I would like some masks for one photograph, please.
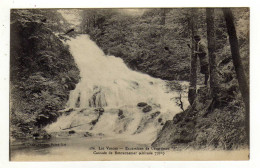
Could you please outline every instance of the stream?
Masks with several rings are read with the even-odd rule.
[[[88,35],[83,34],[66,41],[80,71],[81,80],[70,94],[66,109],[59,111],[62,114],[57,121],[43,128],[53,137],[49,140],[13,141],[11,149],[11,160],[100,160],[106,160],[105,156],[99,155],[99,159],[95,156],[95,151],[105,151],[99,148],[111,147],[116,150],[123,151],[127,148],[141,148],[150,147],[150,145],[155,139],[167,120],[171,120],[173,116],[180,112],[188,107],[187,92],[188,83],[181,81],[174,81],[170,86],[176,85],[181,87],[181,90],[173,90],[166,81],[138,72],[132,70],[127,67],[121,58],[105,55],[101,49],[91,40]],[[183,110],[179,107],[182,102]],[[179,99],[181,93],[181,100]]]

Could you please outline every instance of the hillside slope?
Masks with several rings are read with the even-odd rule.
[[[51,122],[55,121],[58,116],[57,110],[64,108],[69,96],[69,91],[75,88],[75,84],[79,81],[79,71],[66,45],[60,40],[56,34],[64,31],[66,27],[66,24],[61,22],[62,18],[56,10],[11,10],[11,47],[10,60],[11,64],[10,73],[10,103],[11,107],[10,114],[10,132],[12,137],[19,138],[23,138],[34,135],[36,136],[43,126]]]

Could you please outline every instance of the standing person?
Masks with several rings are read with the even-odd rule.
[[[207,83],[209,76],[209,64],[207,54],[206,50],[207,51],[206,45],[201,42],[201,40],[200,36],[196,35],[194,37],[196,49],[195,47],[195,55],[196,53],[199,58],[200,62],[200,72],[205,75],[205,79],[204,84],[207,85]]]

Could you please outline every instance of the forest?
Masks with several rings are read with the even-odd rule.
[[[188,94],[189,106],[178,113],[172,118],[167,119],[152,144],[153,147],[169,147],[179,150],[190,148],[197,149],[221,149],[228,150],[242,148],[248,148],[249,144],[249,36],[249,8],[141,8],[139,9],[71,9],[70,15],[74,15],[78,23],[74,23],[65,16],[66,10],[58,9],[15,9],[11,11],[10,86],[10,133],[11,139],[48,139],[52,136],[46,132],[44,127],[56,121],[62,115],[59,111],[65,109],[71,91],[75,89],[77,84],[81,81],[80,70],[65,41],[70,38],[74,38],[80,34],[88,34],[91,40],[95,42],[105,55],[121,58],[129,69],[169,82],[174,81],[184,81],[189,83]],[[194,40],[194,36],[199,36],[207,57],[209,78],[205,84],[205,76],[201,72],[201,65],[200,58],[197,53],[198,44]],[[97,122],[102,112],[98,117]]]

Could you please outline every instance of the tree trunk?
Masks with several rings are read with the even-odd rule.
[[[166,10],[167,9],[163,8],[161,10],[161,25],[165,25],[166,21]]]
[[[249,87],[248,82],[245,76],[243,66],[241,60],[239,51],[237,35],[236,36],[236,31],[234,23],[234,20],[232,12],[230,8],[223,8],[224,18],[225,16],[227,30],[228,32],[231,51],[233,62],[235,68],[236,74],[238,80],[239,86],[240,91],[242,95],[244,103],[245,103],[246,117],[245,119],[246,123],[246,129],[248,141],[249,144],[249,137],[250,139],[249,133],[250,135],[249,122]]]
[[[166,18],[166,10],[165,8],[161,8],[160,11],[160,18],[161,16],[160,21],[161,26],[162,24],[161,32],[160,43],[163,49],[164,48],[166,47],[165,40],[165,35],[166,31],[165,31],[166,29],[165,28],[166,20],[165,22]]]
[[[196,45],[193,38],[195,34],[194,26],[195,28],[194,16],[196,12],[197,9],[191,9],[189,24],[189,25],[191,32],[191,55],[190,60],[191,58],[190,67],[190,82],[188,94],[188,98],[190,105],[192,105],[196,97],[196,93],[197,77],[197,54],[194,53],[196,46],[194,45]]]
[[[217,88],[218,86],[217,79],[216,53],[216,38],[215,34],[214,15],[214,9],[212,8],[207,8],[206,10],[206,14],[207,32],[208,49],[209,65],[210,84],[210,89],[212,98],[215,100],[217,99]]]

